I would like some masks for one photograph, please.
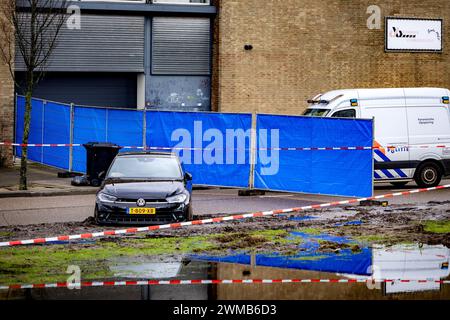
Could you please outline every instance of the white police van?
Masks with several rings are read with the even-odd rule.
[[[375,139],[374,146],[375,170],[374,175],[375,181],[387,181],[398,187],[406,185],[409,181],[414,180],[421,187],[431,187],[439,184],[443,176],[450,174],[450,113],[449,102],[450,90],[441,88],[393,88],[389,89],[352,89],[331,91],[308,100],[309,106],[303,115],[310,116],[347,118],[374,118],[375,125],[374,134]]]

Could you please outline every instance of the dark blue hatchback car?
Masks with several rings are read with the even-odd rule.
[[[94,217],[97,224],[138,224],[142,225],[159,224],[192,220],[192,176],[184,171],[178,156],[172,153],[154,152],[139,152],[137,153],[120,153],[113,161],[97,194]]]

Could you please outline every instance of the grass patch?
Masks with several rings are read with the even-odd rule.
[[[7,238],[14,236],[14,233],[13,232],[5,231],[0,231],[0,237]]]
[[[444,221],[426,221],[424,225],[424,231],[434,233],[440,233],[438,234],[446,233],[450,233],[450,221],[448,220]]]
[[[285,230],[264,230],[260,231],[256,231],[251,234],[262,236],[266,239],[266,242],[272,242],[277,244],[286,245],[290,244],[291,245],[298,245],[302,243],[303,243],[303,238],[299,236],[291,235],[291,233]]]
[[[386,236],[376,235],[360,235],[362,236],[357,236],[351,237],[355,240],[362,243],[370,243],[379,242],[383,242],[387,240]]]
[[[318,228],[307,227],[309,228],[304,228],[296,230],[298,232],[299,232],[311,235],[319,235],[324,233],[322,229]]]
[[[237,233],[229,233],[217,235],[215,236],[215,240],[221,244],[221,248],[238,249],[253,248],[259,245],[267,243],[276,244],[294,244],[298,243],[297,237],[289,237],[290,233],[284,230],[275,230],[270,229],[266,230],[262,230],[252,231],[248,233],[243,232]]]

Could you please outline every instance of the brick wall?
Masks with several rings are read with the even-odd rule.
[[[7,66],[3,64],[2,60],[0,58],[0,141],[13,141],[14,123],[14,88],[12,79],[11,79],[9,70]],[[0,146],[0,163],[3,157],[6,161],[6,165],[12,165],[12,147],[4,147]]]
[[[249,112],[299,114],[306,108],[306,100],[321,92],[342,88],[401,87],[433,86],[450,88],[450,1],[446,0],[357,0],[265,0],[218,0],[219,15],[216,21],[217,32],[214,42],[213,109],[225,112]],[[444,54],[416,53],[384,53],[384,16],[398,16],[409,17],[444,18]],[[380,30],[369,30],[366,25],[369,16],[366,12],[368,5],[378,5],[382,11],[382,24]],[[253,44],[253,51],[244,51],[244,44]]]

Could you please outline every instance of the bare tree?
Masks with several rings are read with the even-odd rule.
[[[17,5],[15,0],[0,0],[0,38],[2,42],[0,46],[0,58],[8,66],[12,77],[15,83],[25,94],[25,107],[23,136],[19,186],[20,190],[27,190],[27,149],[30,127],[33,91],[38,82],[44,77],[45,68],[56,45],[61,30],[67,20],[67,0],[17,0]],[[16,56],[23,61],[26,68],[24,83],[18,83],[14,70]]]

